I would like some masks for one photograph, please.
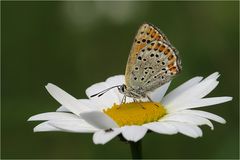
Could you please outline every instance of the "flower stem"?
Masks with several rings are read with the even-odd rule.
[[[130,147],[131,149],[132,159],[142,159],[142,147],[141,143],[142,143],[140,139],[139,141],[135,142],[129,141]]]

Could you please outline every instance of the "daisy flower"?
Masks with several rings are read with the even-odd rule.
[[[218,78],[220,74],[216,72],[204,79],[201,77],[195,77],[187,81],[166,95],[165,94],[171,82],[165,84],[149,94],[150,98],[155,102],[149,102],[145,101],[141,102],[133,102],[131,98],[127,98],[126,103],[122,104],[121,103],[123,96],[116,87],[99,97],[98,96],[92,97],[90,96],[113,86],[124,84],[124,75],[118,75],[109,78],[104,82],[97,83],[87,88],[86,93],[89,99],[77,99],[72,96],[53,84],[49,83],[46,87],[47,91],[62,105],[54,112],[48,112],[32,116],[27,120],[32,121],[45,121],[34,127],[34,132],[53,131],[88,133],[93,133],[93,142],[96,144],[104,144],[120,134],[125,140],[129,141],[136,142],[142,139],[148,130],[161,134],[173,135],[174,134],[180,133],[193,138],[202,137],[202,131],[199,125],[208,125],[213,131],[214,127],[210,120],[224,124],[226,122],[222,117],[205,111],[197,110],[194,108],[198,108],[223,103],[232,100],[232,97],[219,97],[203,98],[208,94],[218,85],[217,77]]]

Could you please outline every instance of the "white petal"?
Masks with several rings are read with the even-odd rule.
[[[55,127],[49,124],[48,121],[47,122],[43,122],[38,125],[35,127],[34,126],[34,130],[33,128],[34,132],[42,132],[57,131],[61,131],[61,129]]]
[[[168,94],[162,99],[162,104],[166,105],[167,104],[173,99],[174,99],[178,96],[182,94],[181,93],[192,87],[196,85],[201,81],[203,77],[195,77],[191,79],[179,86]]]
[[[205,80],[204,80],[200,83],[193,89],[192,89],[190,94],[190,92],[188,93],[195,97],[200,98],[202,98],[206,96],[207,95],[216,88],[219,83],[220,82],[216,81],[216,79],[212,78],[213,79]]]
[[[98,130],[98,129],[85,122],[85,121],[80,119],[78,120],[53,120],[49,121],[49,124],[53,126],[62,130],[62,131],[71,132],[90,133],[95,132]]]
[[[155,102],[160,102],[165,94],[167,90],[168,89],[171,82],[171,81],[167,83],[153,91],[154,92],[149,93],[150,98]]]
[[[202,117],[207,118],[209,119],[223,124],[226,123],[225,119],[223,119],[223,118],[219,116],[208,112],[197,110],[184,110],[180,112],[184,113],[197,115]]]
[[[202,136],[202,132],[200,128],[198,126],[185,123],[179,122],[167,122],[170,124],[174,125],[178,131],[179,132],[187,136],[194,138],[200,137]]]
[[[62,106],[61,106],[55,111],[60,112],[70,112],[66,107]]]
[[[81,113],[80,116],[90,124],[97,128],[102,129],[116,128],[119,126],[107,115],[102,112],[96,111],[91,111],[93,112],[89,112]]]
[[[179,106],[184,105],[189,102],[195,100],[199,99],[205,96],[213,90],[217,85],[219,82],[215,80],[217,79],[212,78],[211,79],[205,80],[204,80],[198,84],[181,93],[182,94],[178,96],[173,99],[166,104],[164,105],[169,109],[171,109],[175,107],[175,106]]]
[[[78,106],[78,102],[76,98],[75,98],[69,94],[67,93],[63,90],[55,85],[54,85],[50,83],[46,86],[46,88],[53,98],[55,98],[58,102],[64,106],[73,113],[77,115],[83,111],[84,111],[84,109],[82,110],[78,108],[81,108],[76,106]]]
[[[98,110],[102,110],[101,106],[99,105],[94,101],[90,99],[80,99],[78,100],[79,106],[80,107],[82,108],[84,106],[86,108],[88,108],[83,111],[91,111]]]
[[[94,133],[93,138],[94,143],[97,144],[104,144],[108,142],[115,137],[121,133],[121,129],[119,128],[114,128],[108,131],[102,130],[100,130]]]
[[[136,142],[142,138],[143,138],[146,133],[148,129],[146,127],[142,126],[123,126],[125,127],[121,127],[122,131],[122,134],[125,139],[129,141],[133,141]]]
[[[219,72],[214,72],[214,73],[210,75],[206,78],[203,80],[216,79],[220,76]]]
[[[173,112],[186,109],[202,107],[214,105],[227,102],[232,100],[232,97],[214,97],[212,98],[207,98],[196,100],[191,102],[191,101],[187,103],[187,102],[183,104],[179,104],[179,105],[175,107],[169,108],[168,109],[169,112]]]
[[[113,76],[109,78],[104,82],[106,82],[106,86],[109,86],[106,88],[109,88],[113,86],[121,85],[125,84],[125,76],[123,75],[116,75],[118,76]],[[118,99],[117,101],[115,96],[113,100],[112,98],[111,104],[110,102],[111,105],[106,105],[102,108],[104,109],[107,108],[112,105],[114,103],[119,104],[121,103],[123,98],[123,94],[119,92],[117,88],[113,88],[112,90],[111,88],[112,94],[113,95],[118,97]],[[128,103],[133,102],[133,99],[128,97],[126,97],[126,102]],[[115,102],[112,102],[113,101]]]
[[[107,82],[109,86],[114,86],[121,85],[125,84],[125,76],[123,75],[119,75],[111,77],[106,80],[106,84]],[[112,91],[118,96],[119,102],[116,102],[116,104],[120,104],[123,98],[123,94],[120,93],[117,88],[112,89]],[[126,102],[132,102],[132,98],[128,98],[127,96]]]
[[[125,79],[124,75],[115,75],[117,76],[113,76],[107,79],[106,82],[111,86],[121,85],[125,83]]]
[[[98,82],[100,83],[96,83],[87,88],[85,92],[89,99],[90,98],[91,98],[92,95],[97,94],[97,93],[102,91],[106,89],[107,88],[105,82]]]
[[[125,76],[123,75],[116,75],[118,76],[113,76],[107,79],[106,82],[107,83],[109,87],[120,85],[126,84],[125,83]],[[123,94],[120,93],[117,88],[115,88],[111,90],[115,93],[113,94],[116,94],[118,96],[119,102],[116,101],[115,103],[118,104],[120,104],[123,98]],[[126,97],[126,101],[127,103],[129,102],[133,102],[133,99],[128,97]]]
[[[94,85],[93,85],[86,90],[86,94],[90,97],[92,95],[100,92],[104,90],[113,86],[122,85],[125,83],[125,79],[124,75],[116,75],[118,76],[113,76],[109,78],[104,82],[98,83]],[[123,94],[120,93],[117,88],[114,88],[112,89],[100,97],[96,97],[90,98],[96,101],[95,102],[100,104],[102,107],[102,109],[105,109],[110,107],[114,104],[113,103],[119,104],[121,103],[123,98]],[[133,99],[128,97],[126,97],[126,103],[133,102]]]
[[[78,105],[75,106],[81,110],[88,111],[101,110],[101,107],[94,101],[90,99],[79,99],[78,101]],[[67,107],[61,106],[55,111],[66,112],[71,112],[66,108]]]
[[[111,107],[114,103],[120,103],[119,100],[118,95],[116,95],[116,94],[113,90],[113,89],[110,90],[105,93],[99,97],[98,96],[92,97],[91,96],[107,89],[113,86],[109,86],[106,82],[99,82],[101,83],[97,83],[93,85],[86,89],[86,93],[89,98],[97,103],[102,107],[102,109],[107,107]]]
[[[182,122],[191,124],[196,125],[205,125],[205,124],[209,126],[212,130],[214,129],[213,124],[208,119],[195,115],[180,113],[176,113],[174,114],[169,114],[166,116],[160,119],[161,122],[170,122],[168,121]]]
[[[35,115],[29,118],[28,121],[39,121],[52,120],[56,119],[69,120],[80,119],[80,117],[75,115],[71,113],[67,113],[55,112],[46,112],[48,113],[43,113]]]
[[[153,123],[148,123],[144,125],[147,128],[155,132],[162,134],[166,134],[170,135],[175,134],[178,132],[176,128],[172,125],[167,124],[169,123],[163,122],[151,122]]]

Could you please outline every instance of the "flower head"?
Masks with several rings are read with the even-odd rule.
[[[122,75],[114,76],[109,78],[104,82],[97,83],[89,87],[86,91],[86,93],[89,99],[77,99],[67,93],[58,87],[52,84],[48,84],[46,88],[48,91],[62,106],[58,108],[56,112],[49,112],[36,115],[29,118],[29,121],[46,121],[41,123],[34,128],[34,132],[51,131],[78,132],[83,133],[94,133],[93,140],[95,144],[104,144],[120,134],[127,140],[136,142],[137,141],[144,137],[148,130],[158,133],[172,135],[172,134],[181,133],[187,136],[195,138],[202,136],[202,130],[198,127],[201,125],[207,125],[213,130],[213,125],[211,120],[224,124],[226,121],[222,118],[214,114],[205,111],[195,110],[195,108],[209,106],[226,102],[232,100],[232,97],[221,97],[203,98],[208,94],[220,83],[216,80],[220,75],[216,72],[204,79],[201,77],[194,77],[164,96],[171,82],[164,85],[149,94],[150,98],[155,102],[133,102],[131,98],[127,98],[126,103],[120,104],[123,97],[116,88],[99,97],[92,97],[90,96],[110,87],[123,84],[124,82],[124,76]]]

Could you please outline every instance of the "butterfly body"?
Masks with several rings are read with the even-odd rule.
[[[125,73],[125,83],[119,89],[120,93],[124,94],[124,96],[130,97],[135,99],[139,99],[147,97],[147,93],[152,91],[166,83],[170,81],[174,76],[180,72],[181,68],[181,63],[178,55],[178,51],[173,47],[165,35],[157,28],[150,24],[144,23],[139,29],[133,43],[128,60]]]

